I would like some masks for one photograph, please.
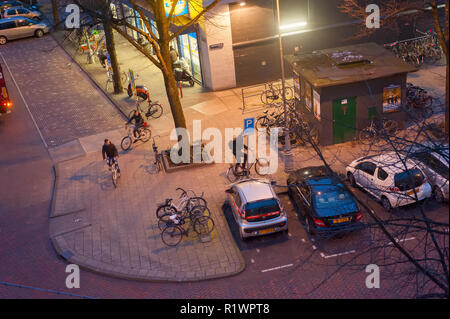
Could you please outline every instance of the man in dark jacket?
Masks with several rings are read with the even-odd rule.
[[[231,141],[230,140],[229,146],[232,150],[234,156],[236,160],[235,171],[238,171],[239,166],[243,171],[246,167],[248,156],[247,152],[248,148],[244,143],[244,137],[241,133],[240,135],[236,137]],[[241,146],[240,149],[238,149],[238,146]],[[239,139],[239,143],[238,143],[237,139]]]
[[[138,110],[135,110],[135,111],[132,117],[130,117],[130,118],[126,124],[129,124],[133,122],[134,120],[134,125],[133,134],[135,138],[138,138],[138,129],[143,126],[144,122],[144,120],[142,116]],[[137,140],[133,141],[136,142]]]
[[[120,177],[120,169],[118,165],[118,161],[117,160],[119,156],[117,149],[114,144],[112,144],[108,139],[104,139],[104,144],[102,148],[102,152],[103,160],[107,162],[108,166],[112,167],[112,164],[114,164],[116,168],[118,174]]]

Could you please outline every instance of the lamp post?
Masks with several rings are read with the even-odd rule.
[[[289,130],[288,123],[288,116],[286,104],[286,90],[285,79],[284,58],[281,31],[281,26],[280,11],[279,0],[276,0],[278,26],[279,47],[280,55],[282,82],[282,97],[284,113],[285,117],[284,130],[284,135],[285,143],[284,147],[285,163],[285,172],[290,172],[293,168],[291,147]]]

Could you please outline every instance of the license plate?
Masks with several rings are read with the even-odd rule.
[[[350,221],[350,217],[344,217],[346,218],[335,219],[333,220],[333,224],[336,224]]]
[[[414,190],[412,190],[406,193],[408,194],[406,195],[410,196],[414,194]],[[419,189],[416,189],[415,192],[418,193],[419,191]]]
[[[270,233],[274,231],[274,228],[267,228],[269,229],[260,230],[259,233],[260,235]]]

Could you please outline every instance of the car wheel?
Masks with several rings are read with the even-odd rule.
[[[435,187],[433,190],[434,199],[438,202],[440,203],[444,202],[444,197],[442,192],[440,188],[439,187]]]
[[[3,36],[0,36],[0,45],[3,45],[7,43],[7,38]]]
[[[383,207],[387,212],[391,212],[392,211],[392,207],[389,200],[385,197],[384,196],[381,198],[381,202]]]
[[[312,226],[310,218],[306,217],[305,218],[305,229],[308,234],[312,235],[316,234],[315,233]]]
[[[350,183],[351,186],[355,188],[357,187],[357,185],[353,174],[352,173],[348,173],[348,179]]]
[[[41,38],[44,34],[43,30],[38,30],[35,32],[35,36],[38,38]]]

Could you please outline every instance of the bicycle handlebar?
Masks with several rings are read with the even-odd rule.
[[[178,187],[177,189],[176,187],[176,191],[182,190],[180,191],[182,191],[182,195],[181,193],[180,198],[187,194],[187,192],[183,189]]]

